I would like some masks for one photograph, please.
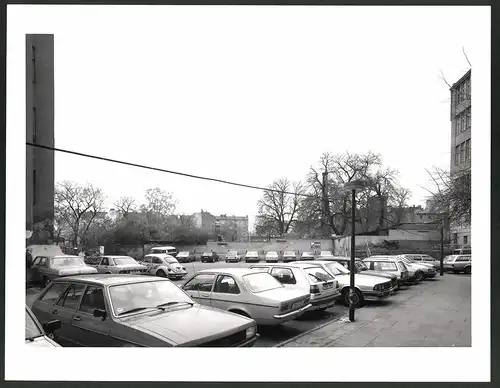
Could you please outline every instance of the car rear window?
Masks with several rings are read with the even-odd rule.
[[[335,280],[333,279],[335,278],[322,268],[320,267],[307,267],[309,268],[304,268],[304,271],[308,274],[308,278],[314,283],[318,283]]]
[[[296,255],[295,252],[291,251],[286,251],[284,254],[284,256],[294,256]]]
[[[284,286],[272,276],[270,274],[261,272],[256,272],[256,273],[244,275],[243,279],[253,293],[257,293],[279,288]]]
[[[395,262],[385,261],[377,261],[373,262],[374,266],[373,265],[374,270],[379,271],[397,271],[398,269]]]

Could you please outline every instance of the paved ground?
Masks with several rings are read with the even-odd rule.
[[[368,306],[356,311],[356,321],[352,323],[342,320],[329,323],[320,328],[278,346],[289,347],[453,347],[471,347],[471,288],[470,275],[445,274],[442,278],[438,276],[435,280],[428,280],[399,292],[389,300],[382,302],[373,302]]]

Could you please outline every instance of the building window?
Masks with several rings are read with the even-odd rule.
[[[465,156],[466,160],[470,160],[471,158],[471,148],[470,150],[471,143],[471,139],[469,139],[464,143],[466,144],[465,149]]]
[[[455,120],[455,135],[458,136],[461,132],[460,126],[461,124],[460,116],[457,116]]]
[[[460,163],[463,163],[465,160],[465,143],[461,143],[460,146]]]
[[[32,75],[32,83],[36,83],[36,49],[34,44],[32,44],[32,70],[33,68]]]
[[[33,170],[33,205],[37,204],[36,203],[36,191],[37,193],[36,186],[36,170]]]
[[[468,244],[468,236],[463,236],[463,243],[464,245]]]
[[[466,129],[466,113],[464,110],[461,114],[461,129],[463,133]]]
[[[466,80],[467,99],[470,100],[471,98],[471,80],[470,78]]]
[[[466,128],[467,130],[471,128],[471,108],[469,107],[466,111]]]
[[[460,158],[460,146],[456,146],[455,149],[455,165],[459,165],[460,163],[459,156]]]

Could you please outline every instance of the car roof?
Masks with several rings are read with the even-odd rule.
[[[83,259],[82,257],[75,255],[65,255],[49,256],[44,256],[42,255],[41,257],[58,258],[79,258]]]
[[[80,282],[99,285],[103,286],[123,284],[127,284],[151,281],[158,281],[160,279],[146,275],[110,274],[94,274],[90,275],[84,275],[70,276],[62,277],[54,279],[54,282]],[[168,280],[162,278],[161,280]]]
[[[132,257],[124,255],[103,255],[98,257],[102,258],[100,257],[105,258],[132,258]]]
[[[310,261],[304,262],[300,261],[288,263],[273,263],[259,264],[253,265],[250,267],[285,267],[302,268],[311,267],[309,266],[314,265],[314,261]]]
[[[269,251],[266,253],[277,253],[277,251]]]
[[[221,268],[207,269],[196,272],[199,273],[225,273],[230,275],[239,276],[243,276],[243,275],[256,273],[256,272],[248,268],[244,267],[240,268]]]
[[[399,256],[391,256],[387,255],[389,256],[371,256],[363,260],[370,261],[375,261],[379,260],[388,261],[392,260],[394,261],[401,260],[401,257]]]
[[[175,259],[175,257],[168,254],[162,253],[150,253],[152,254],[148,254],[143,257],[152,256],[163,258],[171,258]]]
[[[171,246],[159,246],[151,248],[152,249],[176,249],[175,247]]]

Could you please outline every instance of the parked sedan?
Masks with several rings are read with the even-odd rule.
[[[440,269],[440,260],[437,260],[429,255],[417,254],[405,254],[404,256],[410,260],[415,262],[419,264],[428,264],[432,266],[436,269]]]
[[[356,258],[355,260],[354,271],[356,273],[363,273],[363,275],[382,277],[389,279],[397,286],[397,277],[396,275],[386,271],[381,271],[369,270],[365,263],[361,260]],[[321,257],[320,260],[325,260],[338,262],[340,264],[349,271],[351,271],[351,260],[347,257],[334,256],[332,257]]]
[[[293,262],[295,263],[271,264],[260,264],[249,267],[254,270],[270,273],[274,277],[282,284],[286,287],[300,290],[304,292],[310,291],[310,302],[312,305],[312,310],[325,310],[335,304],[336,299],[340,297],[339,285],[332,275],[316,264]]]
[[[188,280],[182,288],[195,300],[199,303],[222,309],[255,319],[258,325],[277,325],[295,319],[311,308],[309,293],[301,290],[286,288],[268,273],[256,272],[246,268],[225,268],[227,269],[202,270]]]
[[[38,282],[46,286],[54,279],[59,277],[86,274],[94,274],[98,272],[96,268],[91,267],[85,264],[84,260],[78,256],[70,256],[64,255],[62,256],[47,257],[45,256],[39,256],[35,258],[31,267],[27,270],[30,272],[30,276],[33,282]]]
[[[282,260],[284,262],[288,262],[295,261],[297,260],[297,256],[296,252],[292,251],[286,251],[283,253]]]
[[[25,344],[32,346],[30,347],[45,348],[59,347],[61,346],[52,340],[55,331],[61,327],[61,320],[55,320],[48,322],[42,326],[27,305],[25,308]]]
[[[455,273],[459,273],[463,271],[464,273],[469,274],[471,273],[471,255],[453,255],[447,256],[444,260],[443,267],[445,270],[454,272]]]
[[[392,295],[397,286],[396,282],[386,277],[379,277],[371,275],[367,275],[360,273],[355,273],[355,282],[354,307],[359,308],[363,306],[365,301],[370,300],[380,300],[385,299]],[[350,285],[350,271],[346,269],[343,265],[335,261],[329,260],[315,260],[308,263],[321,265],[320,266],[335,277],[338,282],[343,304],[348,306],[350,303],[349,295]]]
[[[432,278],[436,276],[436,271],[433,265],[431,264],[424,263],[420,262],[416,262],[411,259],[406,256],[408,255],[401,255],[401,257],[404,263],[408,266],[408,264],[417,269],[417,280],[419,281],[423,279],[424,278]],[[421,271],[420,273],[418,272]]]
[[[195,256],[193,252],[186,251],[182,251],[177,254],[176,258],[179,263],[188,262],[194,262],[195,260]]]
[[[226,258],[225,260],[227,263],[232,262],[240,262],[241,260],[241,256],[239,255],[237,251],[228,251],[227,255],[226,253]]]
[[[95,267],[99,273],[116,274],[130,274],[128,273],[136,274],[147,273],[147,268],[145,265],[139,264],[136,260],[131,257],[125,256],[103,256],[91,260],[95,260],[96,264],[89,264]],[[85,261],[89,263],[90,258]]]
[[[398,285],[403,285],[407,283],[409,278],[409,272],[405,264],[396,256],[387,256],[383,257],[379,256],[372,256],[364,259],[363,261],[367,266],[369,270],[374,270],[376,271],[390,273],[397,276]]]
[[[300,260],[314,260],[315,258],[314,254],[310,252],[303,252],[300,257]]]
[[[217,262],[219,261],[219,257],[217,253],[215,252],[204,252],[201,257],[201,261],[202,263],[207,262]]]
[[[277,263],[279,260],[279,256],[277,252],[275,251],[270,251],[266,253],[265,260],[267,262],[273,262]]]
[[[253,346],[258,337],[255,320],[195,303],[186,293],[169,280],[162,278],[139,275],[122,276],[105,274],[78,276],[55,279],[38,297],[33,304],[32,310],[42,324],[57,318],[62,322],[61,329],[56,331],[55,336],[56,341],[64,345],[94,347],[171,347],[175,346],[194,347],[232,347]]]
[[[181,279],[187,275],[187,269],[180,264],[175,257],[165,254],[149,254],[144,257],[144,261],[141,263],[146,266],[148,274],[160,277],[166,277],[170,279]]]
[[[247,251],[247,252],[245,255],[245,261],[246,263],[253,262],[259,262],[260,260],[259,255],[257,251]]]

